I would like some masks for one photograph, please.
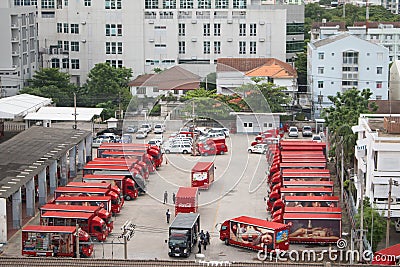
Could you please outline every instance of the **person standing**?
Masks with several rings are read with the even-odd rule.
[[[203,243],[204,251],[206,251],[207,244],[207,240],[205,239],[204,238]]]
[[[173,192],[172,197],[173,204],[175,204],[176,198],[175,192]]]
[[[163,203],[166,204],[168,199],[168,193],[166,190],[164,193],[164,199]]]
[[[167,209],[166,214],[166,219],[168,225],[170,221],[170,219],[171,214],[169,210],[169,209]]]
[[[208,245],[210,245],[210,235],[208,231],[207,231],[205,235],[205,240]]]
[[[199,239],[198,246],[198,253],[201,253],[202,243],[201,239],[200,241]]]

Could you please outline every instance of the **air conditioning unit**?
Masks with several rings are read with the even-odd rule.
[[[265,42],[265,38],[259,38],[259,42]]]
[[[265,21],[260,21],[259,23],[260,25],[264,25],[265,23]]]
[[[150,24],[154,24],[154,21],[153,20],[149,20],[148,24],[149,23]]]
[[[229,42],[233,42],[233,38],[228,38],[227,41]]]
[[[195,37],[190,40],[193,42],[197,42],[197,38]]]
[[[54,54],[58,54],[59,53],[58,48],[53,48],[51,53]]]
[[[228,25],[229,24],[232,24],[233,22],[233,20],[227,20]]]
[[[191,22],[192,24],[196,24],[197,22],[197,20],[192,20]]]
[[[86,25],[86,21],[82,21],[81,23],[82,25]]]
[[[18,68],[18,65],[12,65],[12,68]]]
[[[149,39],[149,42],[152,43],[154,42],[154,39]]]
[[[13,28],[17,27],[17,24],[11,24],[11,27],[15,27]]]
[[[188,11],[184,11],[184,15],[189,15],[191,13]]]
[[[202,11],[198,11],[197,14],[198,15],[203,15],[203,12]]]

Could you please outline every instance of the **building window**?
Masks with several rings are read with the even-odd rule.
[[[376,95],[376,100],[382,100],[382,96],[380,95]]]
[[[198,0],[198,8],[201,9],[210,9],[211,7],[211,0]]]
[[[251,41],[250,44],[250,54],[256,54],[257,52],[257,42]]]
[[[136,91],[137,94],[142,94],[142,95],[146,94],[146,87],[138,87]]]
[[[210,36],[210,24],[204,24],[203,27],[203,36]]]
[[[382,83],[383,85],[382,81],[376,81],[376,87],[377,89],[381,89],[382,87]]]
[[[113,67],[118,68],[122,68],[123,66],[123,61],[121,60],[106,60],[106,63],[110,64]]]
[[[318,81],[318,87],[319,89],[323,89],[324,87],[324,82],[322,81]]]
[[[59,40],[57,42],[57,46],[58,48],[62,48],[63,46],[63,41]]]
[[[105,9],[122,9],[122,0],[105,0]],[[147,0],[146,1],[145,3],[147,3]]]
[[[62,28],[63,30],[62,26],[62,23],[57,23],[57,33],[62,33]]]
[[[71,59],[71,69],[80,69],[79,60],[80,59]]]
[[[220,36],[221,34],[221,24],[217,23],[218,24],[214,24],[214,36]]]
[[[164,48],[168,45],[164,44],[155,44],[155,47],[158,48]]]
[[[91,6],[91,0],[85,0],[84,2],[84,6]]]
[[[77,41],[71,41],[71,51],[78,52],[79,52],[79,42]]]
[[[158,0],[145,0],[145,8],[148,9],[158,9]]]
[[[176,7],[176,0],[163,0],[163,9],[175,9]]]
[[[69,33],[69,24],[68,23],[64,23],[63,25],[64,31],[64,33]]]
[[[55,8],[55,1],[53,0],[41,0],[41,7],[44,9],[51,9]]]
[[[233,0],[233,8],[238,9],[242,9],[247,8],[247,1],[245,0]]]
[[[185,36],[185,24],[179,23],[178,26],[178,35],[181,36]]]
[[[239,36],[246,36],[246,24],[239,24]]]
[[[256,29],[257,24],[250,24],[250,36],[256,36],[256,32],[257,28]]]
[[[324,58],[324,53],[323,52],[319,52],[318,54],[318,58],[319,60],[323,60]]]
[[[247,127],[245,128],[249,127],[253,127],[253,126],[252,122],[246,122],[244,123],[244,127]]]
[[[214,54],[220,54],[221,52],[221,42],[219,41],[214,41]]]
[[[106,42],[106,54],[122,54],[122,42]]]
[[[62,61],[62,68],[65,69],[69,69],[69,59],[67,58],[63,58]]]
[[[346,52],[343,52],[343,64],[358,64],[358,52],[350,51]]]
[[[377,74],[383,74],[383,67],[377,67]]]
[[[70,25],[71,27],[71,34],[79,34],[79,24],[72,24]]]
[[[229,7],[229,5],[228,0],[215,0],[215,8],[220,9],[228,9]]]
[[[69,51],[69,41],[64,41],[64,49],[63,47],[64,51]]]
[[[179,90],[173,90],[173,91],[175,95],[179,95]]]
[[[246,42],[242,41],[239,41],[239,54],[246,54]]]
[[[52,68],[60,68],[60,59],[56,58],[52,58],[51,60],[51,64]]]
[[[185,54],[186,52],[185,45],[185,41],[180,41],[179,40],[178,45],[179,54]]]
[[[68,2],[70,2],[68,0],[64,0],[64,6],[68,6]]]
[[[122,24],[106,24],[106,36],[122,36]]]
[[[324,74],[324,67],[318,67],[318,74]]]
[[[180,8],[185,9],[192,9],[193,7],[193,0],[180,0]]]
[[[210,41],[204,41],[203,44],[203,53],[206,54],[210,54]]]

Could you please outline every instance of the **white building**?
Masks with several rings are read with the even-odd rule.
[[[328,96],[334,96],[338,92],[342,93],[346,90],[354,87],[360,90],[369,88],[373,94],[371,99],[384,100],[388,100],[388,74],[389,64],[388,49],[381,46],[346,33],[327,38],[308,44],[307,59],[308,80],[315,110],[314,112],[315,118],[320,117],[321,108],[325,108],[333,104],[329,101]]]
[[[400,60],[395,60],[391,66],[390,69],[389,88],[389,100],[400,100]]]
[[[218,57],[272,57],[285,61],[290,61],[296,52],[302,51],[304,44],[304,5],[298,5],[298,1],[288,2],[293,4],[276,4],[272,1],[250,0],[136,0],[132,1],[112,0],[99,1],[89,0],[82,1],[54,0],[41,1],[25,0],[9,4],[11,8],[15,5],[30,5],[29,9],[37,10],[39,30],[39,58],[41,67],[56,67],[70,74],[73,82],[79,85],[85,83],[87,74],[97,63],[106,62],[118,67],[123,66],[133,69],[133,77],[146,73],[151,73],[154,68],[167,68],[179,64],[196,74],[203,77],[207,74],[215,71],[216,61]],[[8,20],[4,25],[7,32],[10,27]],[[10,67],[15,64],[10,63],[5,67]],[[9,52],[7,56],[11,55],[11,48]]]
[[[0,1],[0,24],[3,30],[1,31],[0,50],[0,97],[13,96],[20,90],[33,75],[37,68],[38,52],[37,41],[37,15],[35,6],[15,6],[9,1]]]
[[[378,210],[383,212],[384,216],[387,216],[389,185],[389,179],[392,178],[394,182],[400,182],[400,115],[380,114],[361,114],[358,125],[352,127],[353,131],[358,134],[357,144],[355,148],[355,153],[357,168],[355,171],[355,183],[357,190],[357,207],[360,203],[361,197],[363,193],[361,190],[361,182],[364,182],[365,196],[369,198],[371,204],[376,206]],[[400,187],[392,185],[391,217],[396,218],[400,218]]]

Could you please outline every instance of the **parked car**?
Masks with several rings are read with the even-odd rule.
[[[115,135],[121,136],[122,135],[122,131],[121,129],[113,128],[107,128],[109,129],[105,129],[97,133],[97,136],[109,133],[111,133]]]
[[[160,147],[161,145],[161,141],[158,139],[152,139],[148,141],[148,144],[158,146]]]
[[[138,131],[138,127],[136,126],[128,126],[127,129],[127,133],[136,133]]]
[[[303,126],[302,131],[302,136],[305,137],[311,137],[313,134],[311,126],[305,125],[307,126]]]
[[[256,144],[256,145],[248,147],[248,151],[249,153],[253,153],[266,154],[267,153],[268,145],[266,144]]]
[[[122,139],[121,138],[122,143],[132,143],[132,138],[131,134],[123,134]]]
[[[94,140],[93,138],[92,147],[99,148],[97,147],[101,147],[99,146],[103,143],[109,143],[110,141],[110,139],[96,138]]]
[[[297,127],[293,126],[292,125],[289,129],[289,131],[288,136],[291,137],[297,137],[299,136],[298,129]]]
[[[165,125],[163,124],[156,124],[154,127],[154,133],[157,134],[161,134],[165,132]]]
[[[161,134],[156,134],[153,139],[158,140],[159,140],[160,144],[163,144],[164,142],[163,135]]]
[[[209,131],[207,135],[207,138],[213,138],[224,137],[224,138],[226,137],[224,132],[223,131],[215,132],[211,132]]]
[[[140,129],[146,131],[148,133],[150,133],[152,131],[152,127],[151,124],[147,123],[143,123],[140,127]]]
[[[209,130],[208,133],[222,133],[226,136],[224,137],[229,137],[230,135],[229,129],[225,128],[213,128]]]
[[[312,135],[312,141],[321,142],[322,142],[322,139],[320,135]]]
[[[165,150],[164,150],[166,154],[173,153],[181,153],[186,154],[191,153],[192,149],[192,146],[189,144],[170,144],[169,146],[165,147]]]
[[[147,132],[145,130],[141,130],[141,129],[137,131],[136,135],[136,139],[145,139],[147,136]]]

